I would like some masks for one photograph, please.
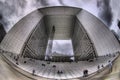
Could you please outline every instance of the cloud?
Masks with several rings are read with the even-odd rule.
[[[7,32],[8,31],[14,26],[12,25],[14,25],[23,17],[34,10],[38,8],[49,6],[60,6],[62,5],[65,6],[63,5],[68,6],[72,6],[82,8],[90,12],[95,15],[95,16],[99,17],[105,22],[109,25],[111,24],[112,15],[111,14],[111,9],[109,4],[109,0],[97,0],[99,1],[93,0],[0,0],[0,15],[2,15],[2,19],[0,19],[0,21],[4,26]],[[102,4],[99,2],[102,1]],[[98,16],[98,12],[99,12],[99,16]],[[96,6],[99,5],[98,7]],[[102,5],[103,4],[105,5]]]
[[[5,1],[1,0],[0,1],[0,15],[2,15],[2,19],[0,19],[0,22],[5,26],[3,27],[7,30],[13,26],[14,23],[15,25],[16,19],[14,19],[18,17],[21,16],[24,11],[23,7],[24,9],[26,4],[25,0],[18,0],[20,1],[16,0],[3,0]]]
[[[46,6],[50,5],[49,4],[47,1],[47,0],[37,0],[38,3],[40,1],[41,5]]]
[[[99,13],[98,14],[103,21],[104,21],[106,25],[110,26],[111,25],[113,16],[110,4],[110,0],[97,0],[97,6],[99,10]]]
[[[53,45],[52,52],[55,52],[68,55],[73,55],[73,51],[72,42],[71,40],[53,40]],[[64,47],[63,48],[63,46],[64,46]]]

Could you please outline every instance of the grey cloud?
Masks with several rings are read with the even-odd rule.
[[[70,41],[71,40],[65,40],[61,42],[63,43],[61,43],[60,39],[59,41],[54,41],[53,47],[52,51],[55,52],[57,52],[62,54],[66,53],[65,54],[73,55],[73,51],[72,44]],[[63,48],[63,46],[64,46],[64,47]]]
[[[46,1],[48,0],[37,0],[37,2],[39,2],[44,6],[46,6],[50,4]]]
[[[63,0],[59,0],[59,2],[60,4],[65,6],[66,5]]]
[[[8,20],[10,19],[10,18],[14,16],[18,16],[22,14],[23,12],[22,11],[24,8],[26,4],[26,1],[24,0],[6,0],[4,1],[0,0],[0,14],[3,16],[1,18],[3,19],[0,19],[0,22],[4,25],[5,29],[8,29],[9,28],[9,24],[12,22]],[[22,12],[19,11],[20,9],[21,11]]]
[[[26,14],[31,11],[34,9],[35,9],[46,6],[50,6],[54,5],[53,6],[57,4],[62,5],[74,6],[76,5],[81,8],[82,6],[83,8],[87,6],[88,5],[85,5],[82,3],[93,4],[89,2],[95,1],[93,0],[90,1],[86,0],[70,1],[68,0],[55,0],[57,1],[51,0],[3,0],[5,1],[1,0],[0,1],[0,14],[2,15],[2,19],[0,19],[0,21],[4,26],[6,30],[8,30],[20,19]],[[109,25],[111,24],[112,16],[111,9],[109,4],[109,0],[98,0],[96,5],[98,5],[95,7],[99,7],[97,8],[101,11],[99,11],[99,15],[103,21],[104,21]],[[28,12],[25,10],[28,10],[29,8],[29,11]],[[13,20],[10,19],[12,18]],[[105,5],[102,5],[103,4]]]
[[[99,13],[98,13],[101,19],[104,20],[107,25],[110,26],[112,22],[112,18],[113,16],[110,4],[110,0],[97,0],[97,6],[99,10]]]

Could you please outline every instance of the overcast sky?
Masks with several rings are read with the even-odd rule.
[[[72,6],[82,8],[88,11],[93,14],[99,18],[108,26],[112,25],[111,24],[113,15],[112,12],[111,8],[110,3],[111,0],[0,0],[0,21],[4,26],[6,31],[9,31],[13,26],[16,22],[17,22],[23,17],[34,10],[38,8],[49,6]]]

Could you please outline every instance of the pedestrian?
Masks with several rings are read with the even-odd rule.
[[[104,68],[104,67],[103,63],[101,67]]]
[[[35,70],[33,68],[32,74],[35,75]]]
[[[87,77],[88,75],[88,70],[87,69],[83,71],[83,77]]]
[[[112,63],[110,60],[108,61],[109,63],[108,65],[110,69],[110,72],[112,72]]]
[[[100,69],[100,65],[97,66],[98,70]]]

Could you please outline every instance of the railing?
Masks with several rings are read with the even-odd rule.
[[[87,61],[91,62],[96,60],[97,58],[98,57],[102,57],[102,56],[99,56],[92,58],[94,57],[89,58],[91,57],[87,57],[81,58],[81,56],[79,55],[67,56],[69,55],[60,56],[56,56],[52,55],[54,56],[46,55],[37,55],[39,56],[34,57],[36,56],[30,57],[31,58],[33,59],[45,61],[58,62],[74,62],[83,61]],[[1,48],[0,51],[2,54],[5,53],[10,54],[8,55],[15,56],[17,58],[21,57],[25,58],[29,58],[29,57],[25,56],[21,56],[20,54],[18,55],[14,53],[2,50]],[[103,55],[103,57],[109,56],[107,57],[113,57],[117,56],[115,55],[119,53],[120,55],[120,52],[116,52],[117,53],[112,54]],[[44,58],[47,57],[47,59]]]

